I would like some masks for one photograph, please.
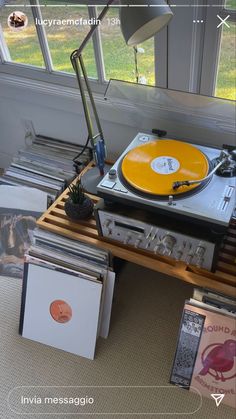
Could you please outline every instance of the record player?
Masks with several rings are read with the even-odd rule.
[[[139,133],[134,139],[98,185],[97,189],[98,195],[104,198],[106,202],[113,201],[140,208],[160,214],[192,222],[223,233],[228,227],[235,206],[236,186],[236,151],[232,147],[224,150],[192,144],[182,141],[157,137],[157,136],[144,133]]]

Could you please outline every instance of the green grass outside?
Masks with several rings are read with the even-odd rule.
[[[112,78],[135,82],[134,51],[125,44],[118,25],[109,26],[105,17],[101,28],[101,32],[106,74],[106,79]],[[0,12],[0,22],[3,28],[6,41],[13,61],[21,63],[29,64],[40,67],[44,67],[43,59],[38,42],[30,9],[24,9],[29,19],[29,25],[24,31],[15,33],[7,27],[7,18],[10,12],[8,8],[2,8]],[[86,27],[60,26],[46,27],[47,37],[55,70],[73,73],[69,58],[71,51],[79,46],[89,28]],[[231,28],[223,31],[222,46],[222,52],[219,66],[216,95],[220,97],[236,100],[235,93],[235,26],[230,22]],[[140,46],[144,48],[144,54],[138,54],[139,72],[141,76],[145,76],[148,84],[154,85],[154,43],[152,38]],[[68,8],[42,8],[43,18],[54,19],[65,19],[82,17],[87,18],[87,10]],[[96,66],[93,52],[92,41],[88,45],[84,54],[84,59],[88,73],[90,77],[97,78]],[[112,8],[107,17],[117,17],[117,10]],[[17,0],[18,4],[21,4],[22,0]],[[233,2],[236,0],[228,0]]]
[[[235,87],[236,79],[236,52],[235,54],[236,46],[235,42],[236,38],[235,35],[236,25],[230,22],[230,27],[229,29],[225,26],[223,30],[221,45],[221,49],[217,81],[216,96],[229,99],[236,100],[236,91]]]

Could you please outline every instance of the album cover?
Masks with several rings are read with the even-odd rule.
[[[37,218],[46,210],[47,204],[47,196],[43,192],[35,190],[4,185],[0,185],[0,275],[22,278],[23,276],[23,260],[24,254],[32,242],[32,234],[35,227]]]
[[[211,394],[225,394],[222,402],[232,407],[236,408],[236,318],[233,316],[195,307],[191,305],[185,307],[199,314],[205,316],[205,320],[203,332],[201,338],[194,368],[190,388],[197,388],[203,396],[211,397]]]
[[[78,274],[71,274],[60,268],[53,270],[41,266],[30,264],[25,264],[23,287],[21,312],[20,323],[20,332],[23,337],[78,355],[91,359],[95,358],[94,357],[98,328],[98,323],[100,310],[102,287],[102,283],[88,280],[83,278]]]
[[[212,398],[211,394],[225,394],[222,402],[232,407],[236,408],[236,316],[225,313],[219,309],[212,308],[204,303],[205,308],[199,306],[197,302],[193,301],[193,303],[187,302],[184,307],[180,328],[179,336],[170,382],[196,392],[196,388],[202,396]]]
[[[192,376],[197,355],[204,324],[205,320],[205,316],[199,313],[194,311],[191,306],[185,305],[182,316],[179,333],[177,347],[174,359],[171,375],[170,382],[176,385],[182,386],[186,389],[189,389],[191,382]]]

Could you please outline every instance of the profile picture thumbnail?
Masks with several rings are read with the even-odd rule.
[[[28,19],[26,15],[22,12],[18,11],[13,11],[8,17],[8,25],[10,28],[11,29],[15,31],[19,31],[25,29],[28,23]]]

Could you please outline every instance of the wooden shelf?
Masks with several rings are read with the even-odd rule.
[[[212,289],[230,296],[236,297],[236,221],[232,221],[229,227],[228,233],[224,241],[218,258],[216,272],[214,273],[188,265],[183,262],[179,262],[167,257],[151,254],[146,251],[138,249],[134,249],[130,246],[106,240],[98,235],[95,219],[93,218],[85,221],[73,222],[69,220],[64,211],[64,204],[68,196],[67,188],[45,213],[40,218],[37,223],[39,227],[58,234],[96,246],[96,247],[110,251],[112,255],[120,258],[154,270],[195,285]],[[96,196],[88,194],[96,204],[100,198]],[[93,166],[93,163],[90,163],[85,170],[89,170]]]

